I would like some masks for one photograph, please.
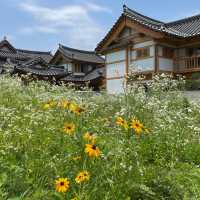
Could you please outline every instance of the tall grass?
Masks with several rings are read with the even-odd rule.
[[[0,84],[0,200],[59,200],[76,198],[80,200],[135,200],[139,199],[150,200],[160,200],[164,199],[175,200],[196,200],[200,199],[200,117],[200,105],[193,105],[176,90],[177,82],[169,79],[156,77],[149,87],[149,90],[145,92],[144,88],[133,85],[126,91],[125,95],[111,96],[104,94],[93,94],[89,92],[77,92],[70,88],[49,85],[41,82],[30,84],[26,87],[18,78],[0,77]],[[101,150],[101,155],[94,158],[88,156],[85,152],[85,145],[91,143],[82,137],[87,132],[94,133],[95,145]],[[70,185],[69,190],[65,193],[58,193],[55,189],[55,181],[59,178],[68,178]],[[64,99],[85,109],[85,111],[79,115],[59,105]],[[90,180],[79,184],[75,180],[77,174],[84,170],[90,173]],[[130,125],[131,121],[137,119],[148,131],[143,131],[138,135]],[[62,128],[66,122],[75,124],[75,132],[69,136]],[[128,129],[116,124],[117,117],[122,117],[129,125]],[[50,101],[57,103],[47,108],[43,106]]]

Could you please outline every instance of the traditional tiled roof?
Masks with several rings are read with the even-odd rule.
[[[47,68],[48,66],[48,62],[47,62],[41,57],[38,57],[34,58],[22,64],[21,66],[28,67],[35,67],[39,65],[40,68],[42,65],[42,68]]]
[[[57,68],[53,68],[52,66],[52,68],[44,69],[33,68],[27,67],[23,68],[25,67],[21,67],[17,66],[16,69],[23,72],[33,74],[31,75],[35,75],[47,77],[51,76],[52,77],[65,76],[67,73],[62,70]]]
[[[130,18],[131,19],[138,22],[138,23],[142,24],[147,27],[156,31],[158,31],[170,34],[171,35],[182,37],[184,38],[193,36],[198,35],[200,34],[200,15],[198,15],[187,18],[172,22],[168,23],[165,23],[148,17],[138,13],[135,11],[125,6],[124,7],[123,15]]]
[[[182,38],[188,38],[200,35],[200,15],[198,15],[187,18],[172,22],[167,23],[156,20],[141,14],[129,8],[125,5],[124,5],[122,14],[105,37],[97,46],[96,51],[100,48],[105,41],[109,38],[113,31],[117,28],[119,23],[125,18],[127,18],[142,25],[143,26],[154,31],[166,34],[170,36],[176,37],[181,39]]]
[[[0,57],[3,58],[17,59],[22,60],[27,60],[28,59],[27,56],[24,55],[20,53],[8,52],[9,51],[0,50]]]
[[[60,81],[71,82],[87,82],[95,80],[100,78],[104,78],[105,76],[105,68],[103,67],[99,68],[98,68],[90,72],[86,75],[82,77],[73,75],[74,74],[69,74],[69,75],[59,80],[62,80]]]
[[[180,20],[168,23],[165,24],[166,27],[172,29],[173,29],[182,33],[186,34],[186,38],[187,37],[197,36],[200,35],[200,14],[198,15],[197,15]]]
[[[52,58],[51,52],[47,52],[35,51],[25,50],[21,49],[17,49],[17,51],[18,53],[23,55],[24,56],[28,57],[33,58],[41,57],[42,58],[47,62],[49,62]]]
[[[67,72],[64,70],[59,68],[53,67],[48,67],[48,65],[44,59],[40,57],[37,58],[20,65],[17,65],[15,68],[15,73],[20,72],[25,73],[29,73],[33,75],[49,77],[63,77],[67,75]]]
[[[28,60],[39,57],[43,58],[46,62],[49,62],[52,58],[51,52],[32,51],[28,50],[18,49],[15,48],[5,39],[0,42],[0,53],[0,57],[7,58],[16,59],[24,61],[24,60]],[[1,49],[2,46],[7,46],[9,50],[7,50]]]
[[[48,66],[48,64],[43,58],[39,57],[34,59],[33,59],[22,64],[18,64],[15,68],[13,74],[19,73],[19,74],[23,73],[27,74],[27,73],[38,76],[49,77],[54,77],[59,79],[63,81],[70,82],[86,82],[98,79],[98,78],[105,77],[105,68],[103,67],[95,69],[83,76],[79,76],[69,73],[64,69],[60,68],[56,66]]]
[[[70,48],[60,44],[59,47],[59,51],[63,53],[66,57],[72,60],[76,60],[84,62],[100,64],[103,64],[104,63],[104,59],[100,56],[98,55],[93,51],[87,51],[81,50]]]

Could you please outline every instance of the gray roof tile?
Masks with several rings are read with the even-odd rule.
[[[75,49],[64,46],[60,44],[59,46],[59,50],[67,57],[73,60],[76,60],[84,62],[100,64],[104,64],[104,60],[101,56],[97,55],[94,51],[87,51]]]
[[[51,52],[32,51],[28,50],[18,49],[14,48],[7,40],[2,40],[0,43],[0,50],[0,57],[7,58],[23,60],[27,60],[39,57],[43,58],[46,62],[49,62],[52,58]],[[1,47],[5,47],[3,46],[7,46],[9,50],[7,50],[1,49]]]
[[[171,35],[185,38],[194,36],[200,34],[200,15],[198,15],[187,18],[172,22],[166,23],[153,19],[138,13],[135,11],[125,6],[124,7],[123,15],[144,25],[153,30],[166,33]]]

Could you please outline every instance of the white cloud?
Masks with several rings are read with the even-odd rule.
[[[72,45],[77,48],[88,48],[90,49],[95,47],[97,43],[102,37],[105,31],[103,27],[97,23],[91,15],[91,12],[104,12],[109,13],[112,11],[107,8],[96,4],[90,3],[86,3],[78,5],[69,5],[57,8],[53,8],[41,6],[32,2],[26,2],[19,4],[20,8],[24,11],[32,15],[36,20],[36,25],[29,27],[25,27],[20,30],[20,33],[25,34],[32,34],[36,32],[51,34],[66,34],[66,38],[68,38],[69,45]]]
[[[99,12],[103,12],[112,13],[112,10],[106,7],[102,6],[92,3],[86,3],[86,7],[87,6],[89,10],[91,10]]]

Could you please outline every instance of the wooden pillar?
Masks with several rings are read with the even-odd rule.
[[[159,73],[159,62],[158,51],[158,47],[156,43],[155,46],[155,73]]]
[[[130,50],[129,45],[126,49],[126,53],[125,66],[125,77],[124,84],[125,82],[125,87],[127,87],[127,77],[129,73],[129,48]]]
[[[127,77],[129,70],[129,47],[127,47],[126,50],[126,65],[125,68],[126,66],[125,72]]]

